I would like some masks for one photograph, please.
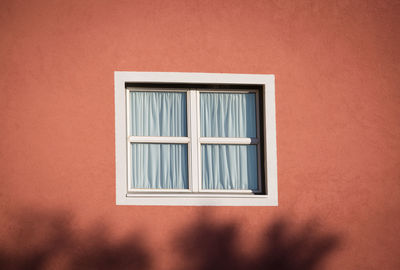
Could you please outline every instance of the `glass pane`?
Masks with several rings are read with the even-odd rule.
[[[204,145],[201,145],[202,165],[202,188],[206,189],[243,190],[257,190],[258,185],[257,174],[257,150],[256,145],[219,145],[208,144]]]
[[[187,137],[187,121],[186,98],[186,92],[130,92],[131,106],[131,136],[180,136]]]
[[[255,93],[200,93],[201,137],[256,137],[256,112]]]
[[[157,189],[188,189],[188,163],[187,144],[138,144],[134,143],[132,146],[132,188]]]

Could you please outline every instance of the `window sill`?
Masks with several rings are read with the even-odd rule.
[[[273,197],[268,195],[251,195],[229,194],[164,194],[128,194],[123,198],[117,198],[117,205],[167,205],[196,206],[277,206],[278,204],[277,197]]]

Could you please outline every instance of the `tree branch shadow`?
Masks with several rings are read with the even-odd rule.
[[[128,235],[121,241],[116,242],[109,238],[109,233],[103,224],[95,227],[88,231],[78,233],[74,231],[69,221],[71,216],[67,213],[63,212],[61,213],[25,212],[17,217],[10,230],[12,234],[8,236],[7,244],[3,242],[0,248],[0,269],[9,270],[15,270],[30,269],[34,270],[47,269],[72,269],[85,270],[94,269],[98,270],[113,269],[150,269],[151,263],[150,256],[143,243],[143,239],[135,233]]]
[[[316,221],[311,221],[305,224],[299,226],[295,226],[285,219],[281,218],[273,222],[266,227],[258,245],[250,254],[243,251],[238,240],[239,226],[233,223],[221,224],[212,224],[207,218],[199,220],[175,240],[175,245],[181,253],[183,258],[191,258],[185,261],[181,269],[204,270],[211,270],[216,269],[223,270],[227,269],[234,270],[243,270],[247,269],[262,270],[271,270],[275,269],[284,270],[316,270],[332,251],[337,248],[340,241],[338,235],[331,233],[323,233],[320,227]]]
[[[202,216],[192,224],[185,226],[181,233],[173,236],[173,242],[170,249],[178,256],[182,264],[174,266],[170,269],[210,270],[219,269],[242,270],[246,269],[263,270],[273,269],[280,270],[314,270],[319,268],[327,257],[339,245],[339,238],[336,234],[323,232],[317,222],[311,221],[305,224],[299,225],[282,218],[266,225],[264,232],[258,238],[259,242],[251,252],[245,252],[238,238],[240,231],[240,225],[233,223],[216,224],[211,217]],[[104,224],[93,228],[88,231],[76,231],[70,223],[71,215],[64,212],[46,213],[33,211],[28,213],[24,213],[17,218],[15,224],[9,228],[10,233],[2,241],[0,248],[0,269],[11,270],[30,269],[34,270],[49,269],[76,269],[80,270],[99,269],[134,269],[148,270],[154,268],[154,261],[158,255],[149,251],[146,247],[145,239],[139,236],[138,232],[134,232],[117,241],[111,237]]]

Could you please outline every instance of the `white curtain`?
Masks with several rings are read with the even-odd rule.
[[[158,144],[132,143],[132,186],[136,188],[157,189],[188,189],[188,144]],[[258,183],[257,178],[257,147],[253,145],[201,145],[202,175],[202,189],[249,190],[257,190]],[[200,133],[202,137],[256,137],[256,126],[255,93],[217,93],[200,93]],[[186,92],[131,92],[131,136],[187,136]]]
[[[257,190],[258,185],[257,174],[257,147],[254,145],[201,145],[202,169],[202,189],[229,189],[236,190],[240,189],[251,190]],[[256,102],[254,93],[200,93],[200,101],[201,137],[256,137]]]
[[[130,92],[131,98],[131,135],[136,136],[187,136],[187,122],[186,99],[186,92]]]
[[[159,189],[188,189],[188,175],[187,152],[187,144],[140,144],[134,143],[132,146],[132,183],[134,188]]]
[[[255,93],[203,93],[200,93],[201,137],[256,137],[256,130]]]
[[[187,162],[188,158],[187,145],[183,144],[145,144],[133,143],[132,148],[132,184],[133,188],[159,189],[188,189],[188,167]],[[131,136],[187,136],[187,125],[186,92],[130,92],[131,103]]]
[[[257,190],[258,185],[257,176],[257,149],[255,145],[215,145],[210,144],[201,146],[202,164],[202,189],[231,189],[236,190],[240,189],[249,190]]]

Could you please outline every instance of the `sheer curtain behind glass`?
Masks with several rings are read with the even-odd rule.
[[[133,143],[131,148],[132,152],[132,188],[147,189],[188,189],[188,161],[187,144],[179,144],[153,143],[149,144],[141,143]],[[130,91],[131,121],[131,136],[154,136],[183,137],[187,136],[186,92],[154,92],[146,91],[140,92]]]
[[[258,186],[257,169],[257,147],[253,145],[204,144],[201,146],[202,176],[202,189],[241,190],[257,190]],[[255,93],[228,93],[204,92],[200,94],[200,115],[201,137],[219,137],[254,138],[257,136],[256,127],[256,97]]]
[[[145,144],[133,143],[132,148],[133,185],[135,188],[150,189],[188,189],[187,150],[187,145],[183,144]]]
[[[131,134],[134,136],[180,136],[187,137],[187,122],[186,99],[186,92],[149,92],[131,92]]]
[[[202,154],[202,189],[216,189],[251,190],[257,190],[258,185],[257,172],[257,150],[255,145],[227,145],[210,144],[201,146]]]
[[[201,133],[201,137],[256,137],[256,122],[255,99],[255,93],[210,93],[204,92],[200,94]]]

